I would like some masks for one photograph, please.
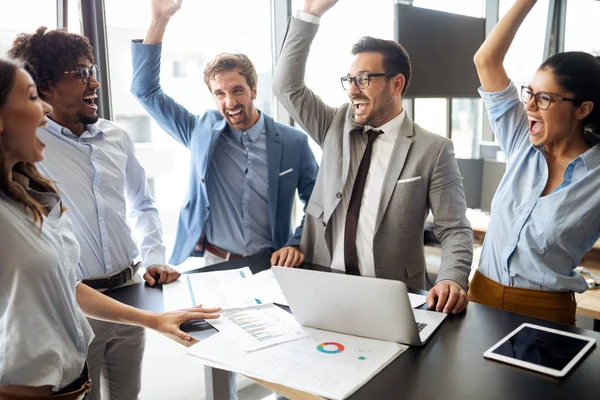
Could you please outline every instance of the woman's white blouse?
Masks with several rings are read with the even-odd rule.
[[[78,244],[73,234],[70,219],[65,215],[61,215],[58,195],[37,192],[28,188],[30,194],[52,211],[43,220],[43,225],[34,224],[31,212],[0,192],[0,384],[36,386],[51,385],[56,392],[79,377],[84,365],[89,344],[93,338],[93,332],[86,318],[76,302],[76,287],[78,283],[75,274],[80,252]]]

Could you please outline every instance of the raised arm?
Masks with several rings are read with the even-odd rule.
[[[191,113],[169,96],[164,93],[160,85],[160,72],[162,45],[162,41],[166,27],[170,19],[181,6],[182,0],[152,0],[152,21],[143,43],[139,41],[132,41],[132,54],[133,74],[131,92],[153,118],[166,132],[185,146],[190,147],[191,137],[198,120],[197,116]]]
[[[474,61],[483,90],[487,92],[499,92],[505,89],[509,83],[509,79],[503,65],[503,61],[514,38],[518,29],[527,15],[533,7],[537,0],[517,0],[507,13],[497,24],[474,56]]]
[[[327,105],[305,85],[304,80],[307,60],[312,42],[317,32],[320,17],[338,1],[336,0],[305,0],[305,20],[291,19],[290,24],[277,66],[274,73],[273,84],[273,91],[275,95],[292,117],[318,144],[322,145],[328,129],[331,124],[337,109]]]
[[[143,42],[145,44],[157,44],[162,43],[167,24],[172,16],[180,9],[183,0],[152,0],[152,21],[149,29]]]

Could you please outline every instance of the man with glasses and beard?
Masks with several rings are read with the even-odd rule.
[[[426,269],[423,247],[424,223],[430,210],[434,216],[434,231],[442,246],[441,268],[435,285],[427,296],[428,307],[448,313],[460,313],[467,305],[467,284],[472,258],[472,231],[465,215],[467,207],[461,179],[450,140],[426,131],[413,122],[403,109],[402,101],[410,82],[411,66],[407,51],[396,42],[368,37],[361,38],[352,49],[354,60],[347,75],[341,78],[342,87],[348,91],[349,102],[338,108],[327,105],[304,84],[306,64],[311,44],[317,32],[321,16],[335,4],[337,0],[305,0],[304,9],[291,21],[274,76],[273,92],[290,114],[324,150],[319,175],[309,204],[301,245],[307,261],[346,271],[353,274],[400,280],[415,288],[425,289]]]
[[[81,249],[81,256],[77,269],[77,277],[94,289],[105,290],[135,282],[136,274],[142,263],[147,268],[143,278],[152,286],[172,282],[180,276],[178,272],[165,264],[165,249],[162,243],[162,226],[145,178],[145,172],[136,157],[132,140],[122,128],[108,120],[99,119],[95,102],[99,86],[92,48],[87,38],[61,30],[48,30],[41,26],[34,34],[19,34],[8,54],[24,62],[35,81],[40,97],[52,106],[53,110],[48,116],[47,125],[39,128],[37,134],[46,145],[44,160],[37,165],[40,171],[57,183]],[[141,365],[145,341],[144,328],[88,319],[96,336],[90,345],[87,359],[93,384],[89,399],[100,400],[101,386],[104,398],[129,400],[137,398],[141,387]],[[130,217],[140,248],[136,245],[125,217]]]

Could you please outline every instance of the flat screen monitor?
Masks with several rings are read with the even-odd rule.
[[[406,48],[412,63],[412,78],[406,97],[410,98],[421,97],[460,97],[475,98],[479,97],[477,90],[480,85],[473,61],[473,57],[485,38],[485,20],[481,18],[476,18],[438,11],[402,4],[395,4],[395,24],[396,40]]]

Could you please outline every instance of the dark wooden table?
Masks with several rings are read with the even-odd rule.
[[[483,358],[484,351],[521,324],[527,322],[594,337],[600,342],[600,333],[536,319],[470,302],[465,313],[458,315],[450,315],[424,347],[412,347],[378,374],[354,394],[350,399],[421,399],[425,400],[444,399],[499,399],[545,399],[600,399],[600,351],[595,347],[566,377],[558,379]],[[151,288],[143,283],[111,291],[110,296],[123,302],[139,308],[160,312],[163,308],[162,288]],[[254,274],[270,267],[269,254],[260,254],[248,258],[235,260],[201,269],[201,271],[210,271],[240,268],[248,265]],[[207,388],[214,390],[207,397],[219,399],[228,397],[228,388],[223,380],[224,371],[213,370],[207,380]],[[185,330],[198,339],[206,338],[217,331],[204,322],[186,326]],[[281,390],[285,395],[306,398],[316,397],[292,390]],[[260,382],[277,390],[283,387]],[[326,268],[308,265],[307,268],[327,270]]]

